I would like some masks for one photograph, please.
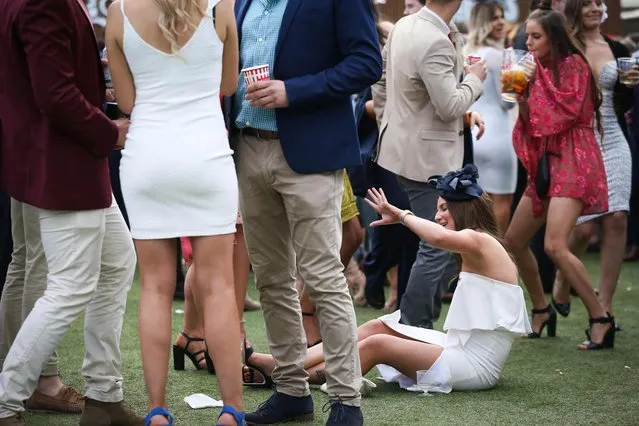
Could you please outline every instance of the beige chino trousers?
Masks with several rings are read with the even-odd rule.
[[[291,169],[284,157],[279,140],[263,140],[246,134],[237,136],[238,178],[240,190],[240,205],[249,257],[254,270],[265,320],[270,351],[276,362],[273,378],[279,392],[294,396],[309,396],[308,376],[303,367],[307,349],[295,276],[298,271],[317,310],[325,355],[328,392],[331,398],[339,398],[347,405],[360,406],[361,370],[358,351],[356,318],[352,301],[347,286],[339,254],[341,244],[342,226],[340,213],[343,190],[343,170],[317,174],[298,174]]]

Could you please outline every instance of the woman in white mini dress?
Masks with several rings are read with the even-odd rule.
[[[233,348],[241,348],[239,323],[228,318],[237,318],[232,271],[233,236],[236,224],[238,197],[236,174],[220,104],[220,95],[231,95],[236,90],[238,71],[238,40],[232,0],[118,0],[109,7],[106,37],[109,63],[118,104],[123,113],[131,113],[131,125],[123,152],[120,170],[122,188],[140,265],[141,291],[139,311],[139,328],[145,381],[149,398],[149,411],[146,425],[173,425],[173,415],[167,410],[166,393],[167,367],[171,342],[171,308],[175,284],[176,238],[189,236],[193,245],[194,291],[205,326],[205,336],[217,368],[220,392],[225,405],[217,424],[228,425],[243,424],[240,356]]]
[[[473,165],[468,165],[462,169],[452,172],[440,179],[437,189],[440,195],[435,223],[416,217],[409,211],[402,211],[388,203],[383,192],[373,189],[369,191],[369,203],[382,217],[371,226],[402,223],[424,240],[437,247],[455,253],[460,259],[462,272],[444,326],[448,333],[399,324],[399,311],[369,322],[359,328],[358,335],[362,373],[366,374],[376,365],[387,381],[397,381],[404,389],[416,385],[419,390],[446,393],[452,390],[480,390],[492,388],[496,385],[516,334],[525,334],[531,331],[522,290],[518,285],[518,275],[516,266],[499,239],[497,226],[490,200],[477,183],[477,168]],[[325,379],[322,346],[318,345],[308,350],[305,366],[313,383],[322,383]],[[265,376],[274,368],[271,355],[251,353],[249,357],[252,366],[257,366]]]

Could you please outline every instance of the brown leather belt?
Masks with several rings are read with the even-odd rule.
[[[270,140],[279,139],[278,132],[263,130],[248,127],[241,129],[242,134],[245,134],[253,136],[259,139],[266,140]]]

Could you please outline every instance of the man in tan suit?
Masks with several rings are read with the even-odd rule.
[[[483,122],[479,114],[466,112],[482,93],[486,70],[485,62],[481,61],[464,69],[464,60],[461,53],[463,40],[452,21],[463,0],[429,0],[419,12],[401,19],[396,25],[383,52],[384,74],[373,90],[374,102],[380,130],[376,161],[384,168],[395,173],[409,197],[411,208],[417,216],[432,220],[436,212],[437,192],[428,183],[429,177],[443,174],[462,166],[464,150],[463,131],[465,124],[479,127],[479,132],[483,133]],[[446,290],[449,279],[455,274],[456,266],[451,254],[432,247],[422,241],[400,306],[402,323],[431,329],[438,318],[441,307],[441,294]]]

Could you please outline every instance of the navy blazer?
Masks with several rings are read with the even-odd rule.
[[[381,76],[382,64],[379,40],[371,2],[367,0],[288,0],[279,34],[271,78],[284,81],[290,106],[275,110],[279,137],[284,155],[290,167],[297,173],[318,173],[332,171],[361,164],[357,132],[350,95],[359,92],[375,83]],[[242,23],[252,0],[237,0],[236,5],[236,15],[240,41]],[[231,97],[224,102],[231,136],[235,133]]]

